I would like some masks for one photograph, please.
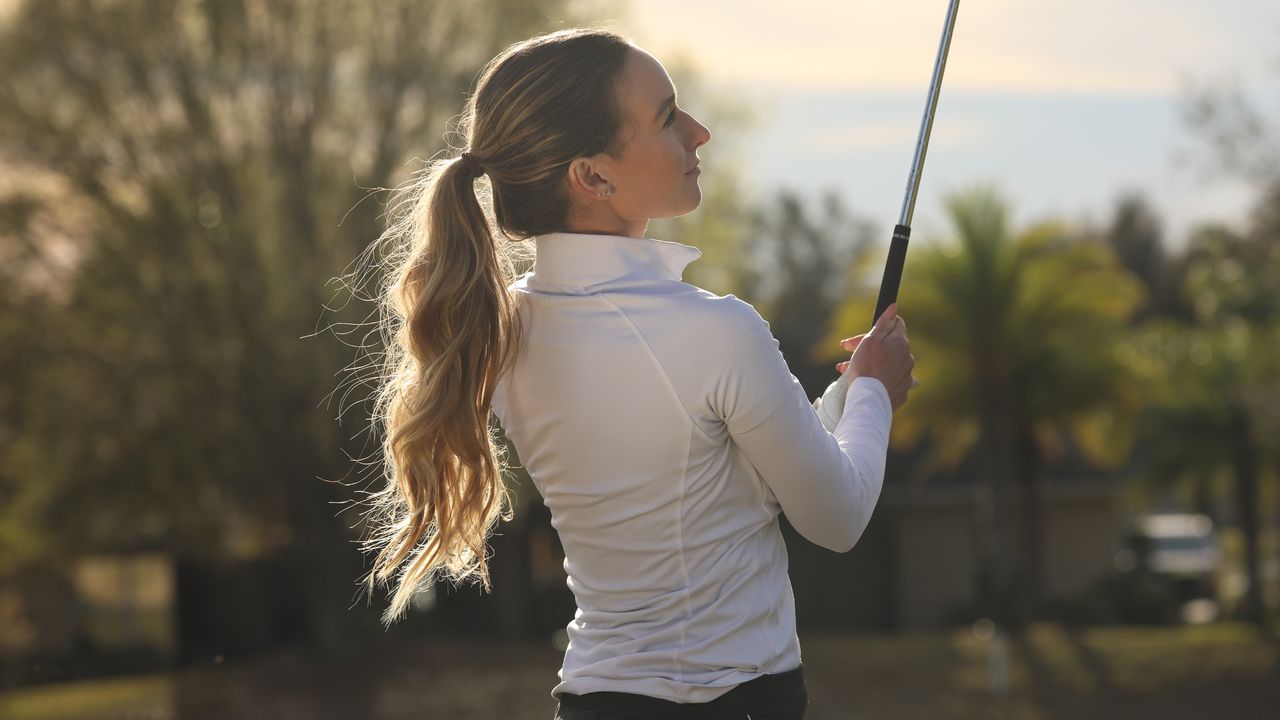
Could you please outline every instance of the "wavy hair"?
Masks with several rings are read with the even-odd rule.
[[[381,426],[384,489],[370,495],[370,533],[362,546],[377,553],[366,583],[369,591],[395,577],[395,590],[382,619],[387,626],[402,616],[413,595],[443,574],[455,583],[470,579],[490,588],[485,542],[498,518],[510,519],[510,501],[503,479],[507,467],[490,406],[497,382],[516,360],[523,333],[511,285],[517,263],[530,255],[525,239],[564,229],[571,204],[566,172],[572,159],[603,153],[618,154],[621,117],[615,87],[631,43],[621,35],[600,28],[575,28],[542,35],[509,46],[485,65],[458,121],[466,155],[433,160],[397,193],[391,205],[401,207],[373,247],[385,249],[386,272],[380,292],[381,326],[387,347],[375,399],[374,424]],[[488,192],[476,182],[483,174],[488,176]],[[491,212],[481,205],[488,195]]]

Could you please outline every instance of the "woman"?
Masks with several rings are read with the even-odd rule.
[[[543,496],[565,550],[565,568],[578,605],[557,687],[558,718],[672,717],[801,718],[807,702],[779,511],[809,540],[841,552],[851,549],[865,528],[880,492],[892,412],[906,401],[913,363],[903,321],[892,306],[868,335],[846,340],[848,388],[837,384],[812,407],[791,375],[765,322],[748,303],[682,283],[681,271],[701,253],[694,247],[645,237],[648,220],[688,214],[701,202],[697,150],[711,133],[677,105],[675,88],[660,62],[615,33],[574,28],[509,46],[486,66],[462,117],[467,152],[433,164],[412,191],[417,203],[387,234],[399,244],[398,269],[387,292],[390,372],[379,396],[390,484],[380,495],[379,552],[368,584],[400,572],[386,622],[402,614],[411,594],[437,573],[488,583],[484,542],[505,501],[493,412]],[[533,271],[514,278],[511,248],[531,240],[537,251]],[[484,174],[491,184],[492,214],[484,212],[474,181]],[[815,406],[834,420],[825,428]]]

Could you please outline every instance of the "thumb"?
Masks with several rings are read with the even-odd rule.
[[[873,335],[879,338],[887,334],[894,324],[897,317],[897,303],[895,302],[888,306],[878,319],[872,329],[868,334]]]

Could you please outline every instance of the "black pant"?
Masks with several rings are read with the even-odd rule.
[[[594,692],[583,695],[565,694],[560,696],[554,720],[799,720],[803,718],[809,700],[801,665],[790,671],[762,676],[737,686],[725,694],[708,703],[682,704],[646,696],[616,692]]]

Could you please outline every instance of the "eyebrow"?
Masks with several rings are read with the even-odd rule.
[[[659,109],[657,114],[654,119],[656,120],[661,118],[664,113],[676,100],[676,95],[674,94],[666,98]]]

